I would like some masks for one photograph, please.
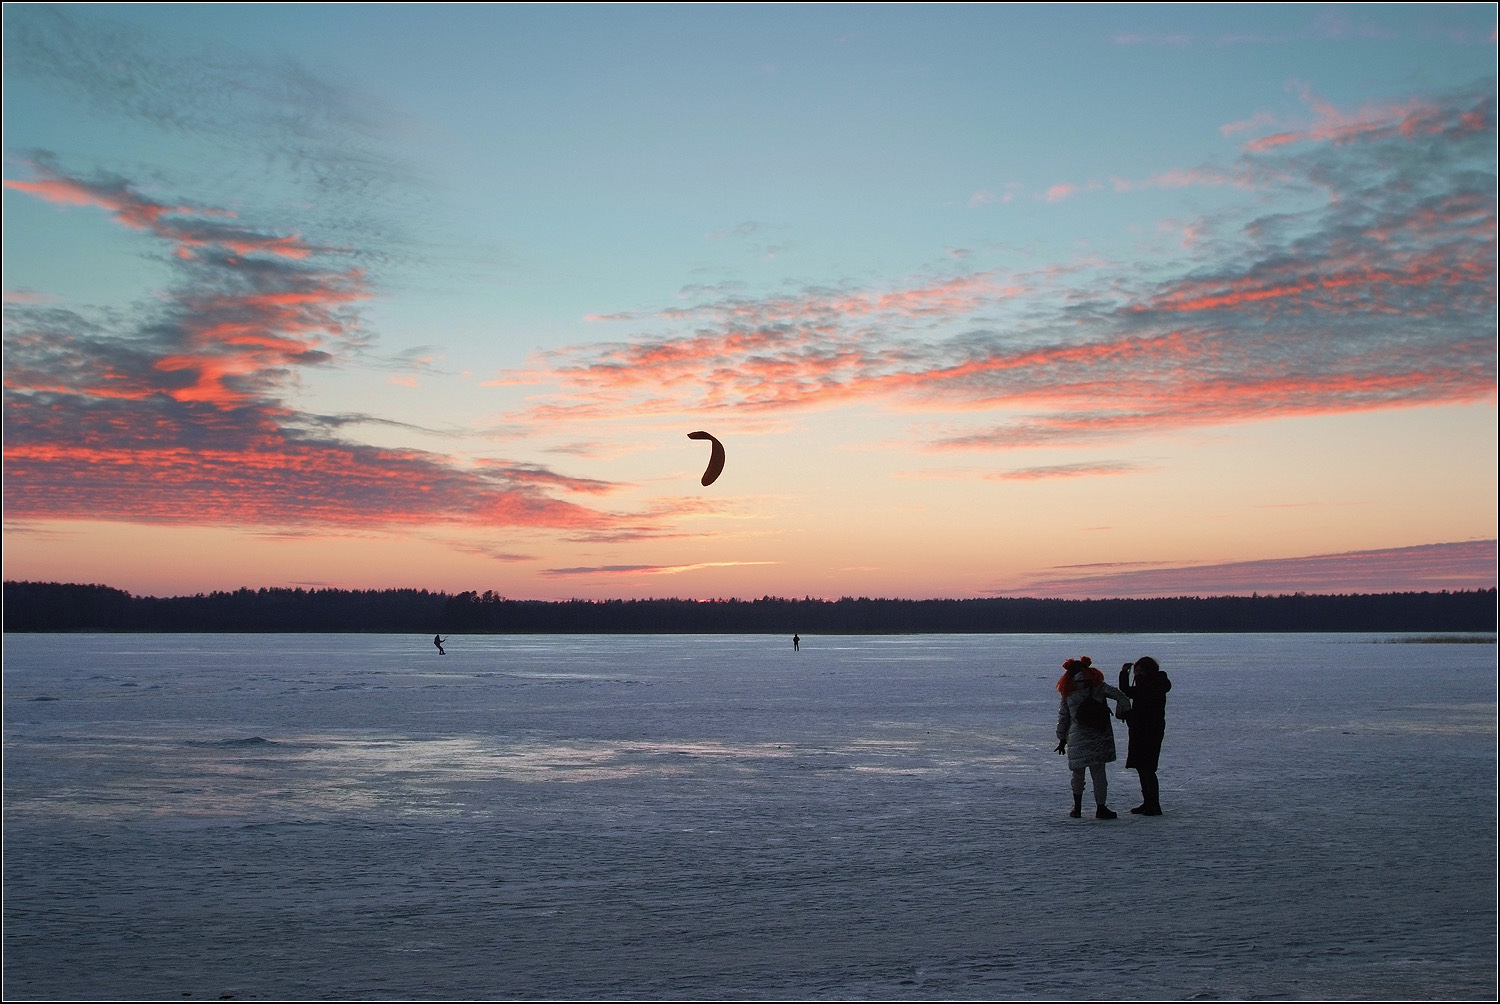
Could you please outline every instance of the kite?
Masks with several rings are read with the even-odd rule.
[[[725,463],[725,451],[721,443],[713,436],[706,432],[700,431],[688,433],[688,438],[698,440],[708,440],[712,444],[710,461],[701,479],[701,484],[705,487],[710,485],[718,478],[722,471]]]

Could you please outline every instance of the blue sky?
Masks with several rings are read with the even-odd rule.
[[[493,588],[515,595],[977,595],[1066,589],[1079,594],[1239,589],[1245,564],[1348,556],[1326,588],[1493,585],[1495,505],[1495,20],[1492,6],[1015,7],[103,6],[5,8],[6,577],[94,579],[152,592],[292,583]],[[700,450],[682,434],[711,425],[732,458],[716,492],[695,484]]]

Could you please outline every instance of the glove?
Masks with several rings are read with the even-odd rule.
[[[1065,754],[1065,741],[1061,741],[1057,746],[1054,751],[1059,754]]]

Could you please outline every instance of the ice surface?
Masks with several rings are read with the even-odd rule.
[[[441,658],[424,636],[5,636],[4,643],[4,997],[23,998],[934,998],[1495,998],[1496,992],[1496,663],[1492,645],[1383,644],[1384,636],[1289,635],[809,637],[794,655],[788,637],[454,637]],[[1164,817],[1068,820],[1068,770],[1052,749],[1060,661],[1083,653],[1107,667],[1151,653],[1173,679],[1162,773]],[[1121,811],[1139,800],[1135,774],[1110,765],[1111,803]]]

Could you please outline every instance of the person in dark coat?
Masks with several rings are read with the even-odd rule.
[[[1064,661],[1064,673],[1056,685],[1061,696],[1056,733],[1059,741],[1055,751],[1060,754],[1066,753],[1072,774],[1073,806],[1069,816],[1080,818],[1085,784],[1085,769],[1092,775],[1097,819],[1115,819],[1118,815],[1107,807],[1107,777],[1105,763],[1116,760],[1116,748],[1108,709],[1103,703],[1105,698],[1114,699],[1121,713],[1129,713],[1131,706],[1127,695],[1107,684],[1103,672],[1092,666],[1089,657]],[[1084,707],[1090,701],[1099,719],[1092,722]]]
[[[1134,814],[1155,816],[1161,814],[1157,773],[1164,734],[1166,696],[1173,685],[1154,658],[1147,656],[1122,666],[1119,676],[1119,689],[1129,696],[1132,703],[1128,715],[1121,715],[1127,720],[1129,739],[1125,768],[1137,770],[1142,793],[1143,802],[1129,811]]]

